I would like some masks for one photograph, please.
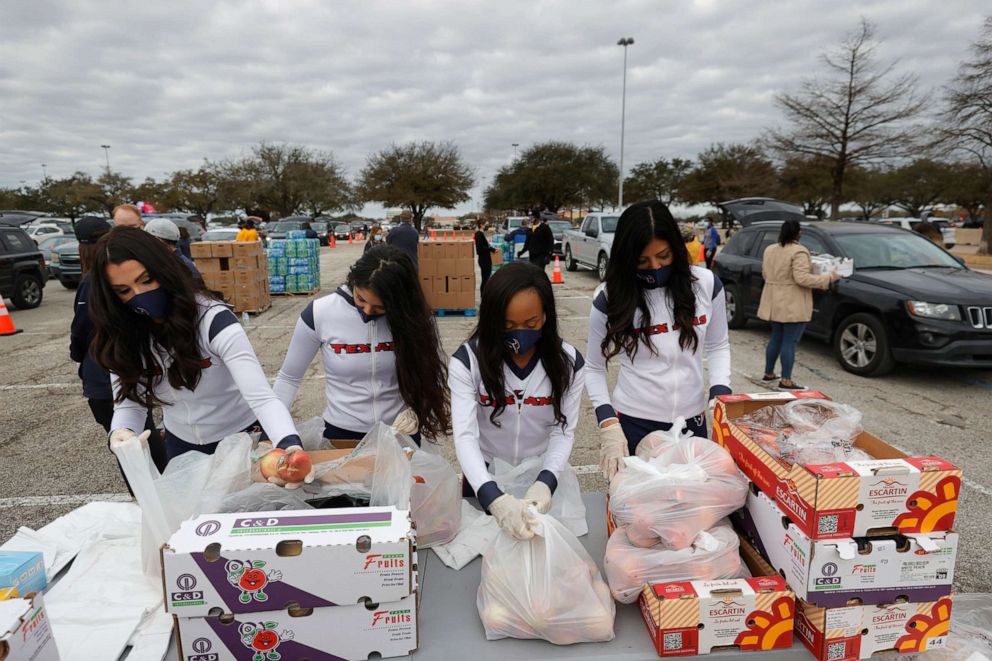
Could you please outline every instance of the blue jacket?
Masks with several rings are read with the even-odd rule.
[[[88,312],[88,297],[90,282],[88,276],[82,278],[77,288],[73,306],[74,314],[70,329],[70,356],[73,361],[80,363],[77,373],[82,380],[84,396],[90,399],[98,399],[109,400],[113,399],[109,373],[97,364],[89,354],[89,350],[94,330]]]
[[[714,251],[719,243],[719,236],[715,225],[707,227],[704,233],[704,249],[708,251]]]

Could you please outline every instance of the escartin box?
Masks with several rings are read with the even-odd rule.
[[[231,256],[234,258],[251,257],[256,257],[262,254],[262,244],[258,241],[241,241],[229,242],[232,252]]]
[[[197,260],[213,257],[213,246],[212,242],[194,242],[190,244],[190,252],[192,259]]]
[[[216,272],[227,271],[229,266],[229,260],[226,258],[198,258],[194,261],[197,268],[201,273]]]
[[[788,464],[773,455],[733,421],[738,417],[767,406],[787,403],[796,399],[830,399],[817,390],[718,396],[713,416],[714,439],[729,451],[740,469],[811,539],[832,539],[867,536],[870,532],[927,533],[951,530],[954,523],[963,471],[937,456],[909,457],[868,432],[861,432],[853,444],[875,459],[812,465]]]
[[[211,242],[211,256],[217,258],[225,257],[229,258],[234,256],[234,245],[238,242],[231,241],[227,242]]]
[[[239,270],[256,271],[261,269],[258,255],[252,256],[235,256],[229,260],[230,268],[232,270]]]
[[[416,587],[415,538],[408,512],[391,507],[367,507],[327,510],[281,511],[253,513],[207,514],[184,522],[161,550],[166,611],[182,617],[204,617],[216,608],[226,613],[259,613],[289,607],[312,608],[361,603],[394,602],[411,595]]]

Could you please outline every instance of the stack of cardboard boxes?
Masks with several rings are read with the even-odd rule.
[[[418,616],[416,546],[409,511],[388,506],[231,514],[209,514],[184,522],[161,551],[166,610],[175,616],[178,649],[182,659],[330,659],[365,660],[375,651],[381,658],[408,655],[418,648]]]
[[[758,409],[799,399],[828,398],[817,391],[721,396],[714,411],[714,438],[731,453],[741,471],[752,481],[746,506],[735,515],[735,522],[795,592],[797,598],[796,633],[805,646],[821,661],[845,661],[868,658],[876,652],[894,650],[904,654],[945,647],[949,630],[958,533],[952,532],[962,471],[939,457],[909,457],[865,431],[853,443],[873,458],[814,465],[788,464],[771,454],[735,420]]]
[[[438,241],[419,242],[418,251],[419,274],[422,288],[429,305],[435,310],[467,310],[475,308],[476,281],[475,276],[475,241]]]
[[[223,295],[225,301],[234,306],[236,312],[261,312],[271,307],[271,302],[268,278],[268,263],[260,242],[246,242],[226,241],[224,242],[199,242],[191,244],[191,253],[208,289],[219,292]]]
[[[266,243],[266,251],[268,258],[268,275],[271,292],[275,294],[312,294],[320,291],[320,282],[319,239],[306,239],[301,231],[299,237],[294,237],[296,231],[288,233],[289,238],[271,240]]]

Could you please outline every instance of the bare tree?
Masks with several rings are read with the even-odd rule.
[[[985,199],[985,220],[979,246],[979,254],[992,254],[992,177],[988,176],[992,171],[992,16],[988,16],[985,21],[981,36],[971,47],[972,58],[961,63],[958,74],[947,89],[947,106],[943,114],[942,143],[951,150],[968,155],[987,173],[985,178],[989,183]]]
[[[908,154],[914,142],[915,128],[908,123],[920,113],[927,100],[917,92],[917,76],[910,74],[894,75],[894,64],[880,65],[875,58],[876,41],[874,25],[862,18],[859,30],[847,37],[836,50],[821,57],[828,74],[825,78],[810,78],[803,81],[799,93],[778,95],[776,101],[792,125],[789,130],[772,130],[768,136],[768,143],[774,150],[787,157],[799,154],[827,159],[831,165],[831,218],[839,218],[839,207],[844,202],[843,189],[845,174],[850,166]]]

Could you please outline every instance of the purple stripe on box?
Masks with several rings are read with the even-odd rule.
[[[378,513],[337,514],[317,515],[276,516],[266,517],[247,517],[239,518],[233,526],[234,530],[250,528],[330,524],[387,522],[392,520],[392,513],[387,511]]]

